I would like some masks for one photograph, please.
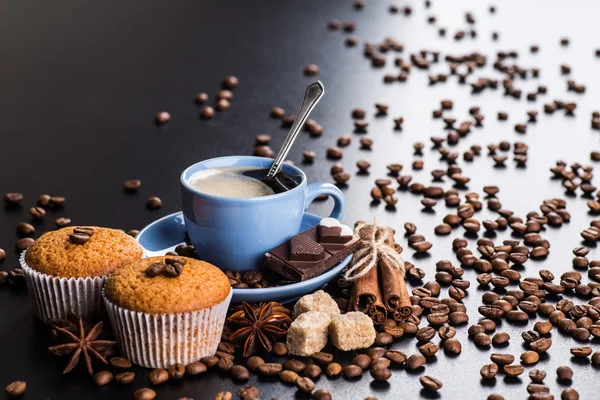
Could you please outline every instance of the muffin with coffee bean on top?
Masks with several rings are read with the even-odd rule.
[[[180,256],[164,256],[147,258],[130,263],[117,271],[108,278],[104,291],[104,303],[123,354],[134,363],[143,367],[156,368],[166,368],[176,363],[187,364],[198,360],[203,357],[214,355],[220,341],[228,307],[232,296],[232,290],[227,276],[218,268],[204,261]]]
[[[46,322],[51,319],[65,318],[69,312],[84,317],[99,315],[102,310],[102,288],[108,276],[129,262],[143,258],[143,249],[133,238],[122,231],[118,230],[93,226],[69,227],[45,233],[21,255],[20,260],[37,317]]]

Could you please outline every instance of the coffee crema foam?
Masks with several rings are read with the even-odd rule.
[[[242,175],[245,171],[260,169],[251,167],[224,167],[220,168],[208,168],[194,173],[188,180],[188,184],[194,189],[207,194],[225,197],[244,198],[266,196],[275,194],[274,190],[262,181],[249,176]]]

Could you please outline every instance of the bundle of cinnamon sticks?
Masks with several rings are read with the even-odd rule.
[[[360,311],[370,315],[375,325],[383,325],[388,318],[393,318],[397,323],[405,320],[413,313],[408,289],[404,277],[403,263],[399,257],[396,258],[403,264],[399,269],[396,261],[392,260],[378,252],[373,252],[377,257],[375,266],[369,269],[367,273],[357,278],[354,282],[349,303],[349,311]],[[363,246],[368,246],[374,241],[386,237],[381,246],[389,246],[389,250],[394,249],[394,238],[393,229],[376,224],[366,224],[355,233],[363,240]]]

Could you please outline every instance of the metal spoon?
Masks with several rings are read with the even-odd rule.
[[[293,124],[289,132],[266,177],[268,180],[276,180],[276,174],[280,171],[281,166],[288,154],[300,130],[306,121],[309,115],[324,94],[324,86],[319,80],[307,87],[301,107]]]

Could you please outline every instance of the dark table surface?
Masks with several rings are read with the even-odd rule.
[[[92,224],[126,229],[140,228],[159,217],[180,210],[178,175],[188,164],[214,156],[252,153],[255,133],[273,134],[273,149],[278,149],[287,131],[268,115],[274,105],[295,113],[306,85],[314,79],[302,75],[305,64],[318,63],[327,94],[311,116],[325,128],[318,140],[302,134],[289,157],[300,164],[304,149],[317,152],[316,163],[304,166],[310,181],[331,181],[325,151],[344,133],[354,137],[341,162],[352,177],[345,191],[348,205],[344,220],[348,223],[376,216],[402,233],[402,224],[411,220],[434,245],[427,257],[414,258],[401,234],[396,238],[406,249],[403,256],[426,271],[425,281],[433,279],[437,259],[457,261],[451,249],[451,238],[464,233],[459,228],[449,237],[435,237],[433,229],[449,211],[441,201],[432,213],[421,212],[420,197],[401,191],[395,211],[371,204],[369,193],[374,178],[386,176],[386,164],[399,161],[415,181],[430,185],[432,169],[446,167],[430,147],[429,136],[444,136],[442,121],[431,119],[431,113],[445,97],[454,100],[453,115],[460,121],[468,118],[468,108],[478,104],[486,117],[483,128],[477,128],[454,149],[462,154],[470,145],[522,140],[530,147],[528,168],[516,168],[510,156],[506,168],[496,169],[486,151],[472,163],[458,162],[470,179],[468,190],[481,193],[483,185],[499,184],[502,205],[523,217],[547,198],[566,197],[573,220],[560,229],[548,228],[541,233],[553,244],[548,259],[526,262],[522,276],[534,276],[544,267],[558,275],[571,269],[571,249],[581,244],[579,233],[590,221],[585,198],[565,196],[559,181],[551,180],[549,169],[557,159],[588,164],[590,151],[598,148],[598,133],[590,130],[590,112],[600,107],[598,72],[600,60],[593,55],[599,40],[593,35],[600,7],[594,2],[511,0],[498,2],[496,15],[488,13],[488,1],[434,1],[428,10],[422,1],[400,2],[399,6],[412,5],[413,15],[389,14],[387,2],[369,1],[365,9],[356,11],[350,1],[162,1],[126,2],[34,1],[0,1],[0,192],[24,192],[24,207],[0,212],[0,246],[9,253],[0,266],[6,270],[17,266],[15,225],[30,218],[27,210],[43,192],[68,198],[64,210],[50,211],[44,221],[35,223],[37,235],[54,227],[54,218],[67,215],[78,225]],[[545,83],[549,93],[533,102],[503,96],[501,89],[472,96],[468,85],[458,85],[454,76],[443,84],[428,86],[428,72],[413,70],[407,83],[382,84],[383,73],[398,72],[389,53],[387,67],[375,70],[362,54],[362,46],[346,48],[343,33],[327,31],[326,24],[332,18],[357,21],[357,38],[377,42],[390,35],[406,45],[403,57],[425,48],[454,56],[476,50],[488,55],[488,67],[474,76],[502,78],[490,66],[498,50],[518,50],[520,65],[541,68],[541,79],[517,82],[525,93]],[[146,372],[140,369],[133,385],[95,388],[83,372],[61,377],[62,361],[45,350],[50,342],[47,327],[34,319],[26,291],[0,287],[0,387],[18,379],[28,381],[26,399],[130,398],[134,389],[147,385]],[[525,349],[519,332],[530,328],[538,317],[524,326],[502,322],[498,328],[511,334],[509,347],[480,349],[467,339],[467,327],[457,329],[464,351],[455,358],[441,353],[416,374],[397,369],[388,383],[374,384],[367,372],[357,383],[320,377],[316,387],[330,389],[335,398],[360,399],[370,395],[386,398],[436,397],[421,391],[418,377],[424,373],[442,379],[441,398],[483,399],[495,391],[509,399],[526,398],[528,377],[480,381],[479,370],[495,351],[519,354]],[[554,345],[535,367],[547,370],[546,384],[557,398],[564,387],[574,386],[585,400],[598,398],[598,369],[570,357],[569,348],[581,343],[555,330],[552,334]],[[241,385],[215,373],[198,378],[167,383],[156,390],[162,400],[186,396],[205,399],[222,390],[236,391]],[[202,122],[192,98],[202,90],[214,96],[227,74],[239,77],[231,109]],[[368,136],[374,140],[373,151],[360,150],[349,113],[355,106],[368,109]],[[276,382],[250,379],[261,388],[261,398],[298,398],[295,390]],[[543,114],[541,105],[554,99],[577,101],[576,117]],[[484,289],[472,285],[464,301],[472,324],[482,317],[476,312]],[[476,18],[477,39],[452,40],[455,30],[468,29],[463,12],[471,10]],[[558,65],[565,63],[572,66],[571,78],[588,86],[585,95],[570,93]],[[526,135],[516,134],[513,125],[525,121],[527,110],[540,110],[539,123],[530,124]],[[558,383],[554,372],[559,365],[570,365],[575,373],[571,384]],[[135,178],[144,181],[137,195],[124,195],[122,181]],[[360,158],[372,162],[369,176],[356,176],[354,164]],[[172,123],[158,127],[153,124],[154,114],[163,110],[172,113]],[[405,338],[392,346],[411,354],[417,352],[415,339]],[[159,196],[165,205],[158,211],[148,211],[144,203],[149,195]],[[390,104],[389,117],[374,117],[374,102]],[[414,156],[412,146],[417,140],[427,143],[423,156]],[[404,130],[394,132],[392,117],[404,116]],[[423,171],[411,171],[410,164],[418,157],[426,162]],[[447,63],[435,64],[431,73],[448,72]],[[500,109],[510,114],[507,123],[495,120]],[[496,215],[485,208],[476,216],[482,220]],[[312,207],[324,215],[330,202]],[[564,35],[572,40],[568,48],[558,45]],[[529,45],[540,44],[539,54],[529,54]],[[447,38],[438,38],[438,27],[447,27]],[[467,270],[465,277],[475,283],[475,271]],[[498,242],[511,236],[505,231],[495,238]],[[595,259],[599,253],[594,245],[588,258]],[[426,23],[429,15],[438,17],[435,25]],[[499,41],[491,41],[492,31],[499,32]],[[447,177],[442,185],[448,189],[453,185]]]

